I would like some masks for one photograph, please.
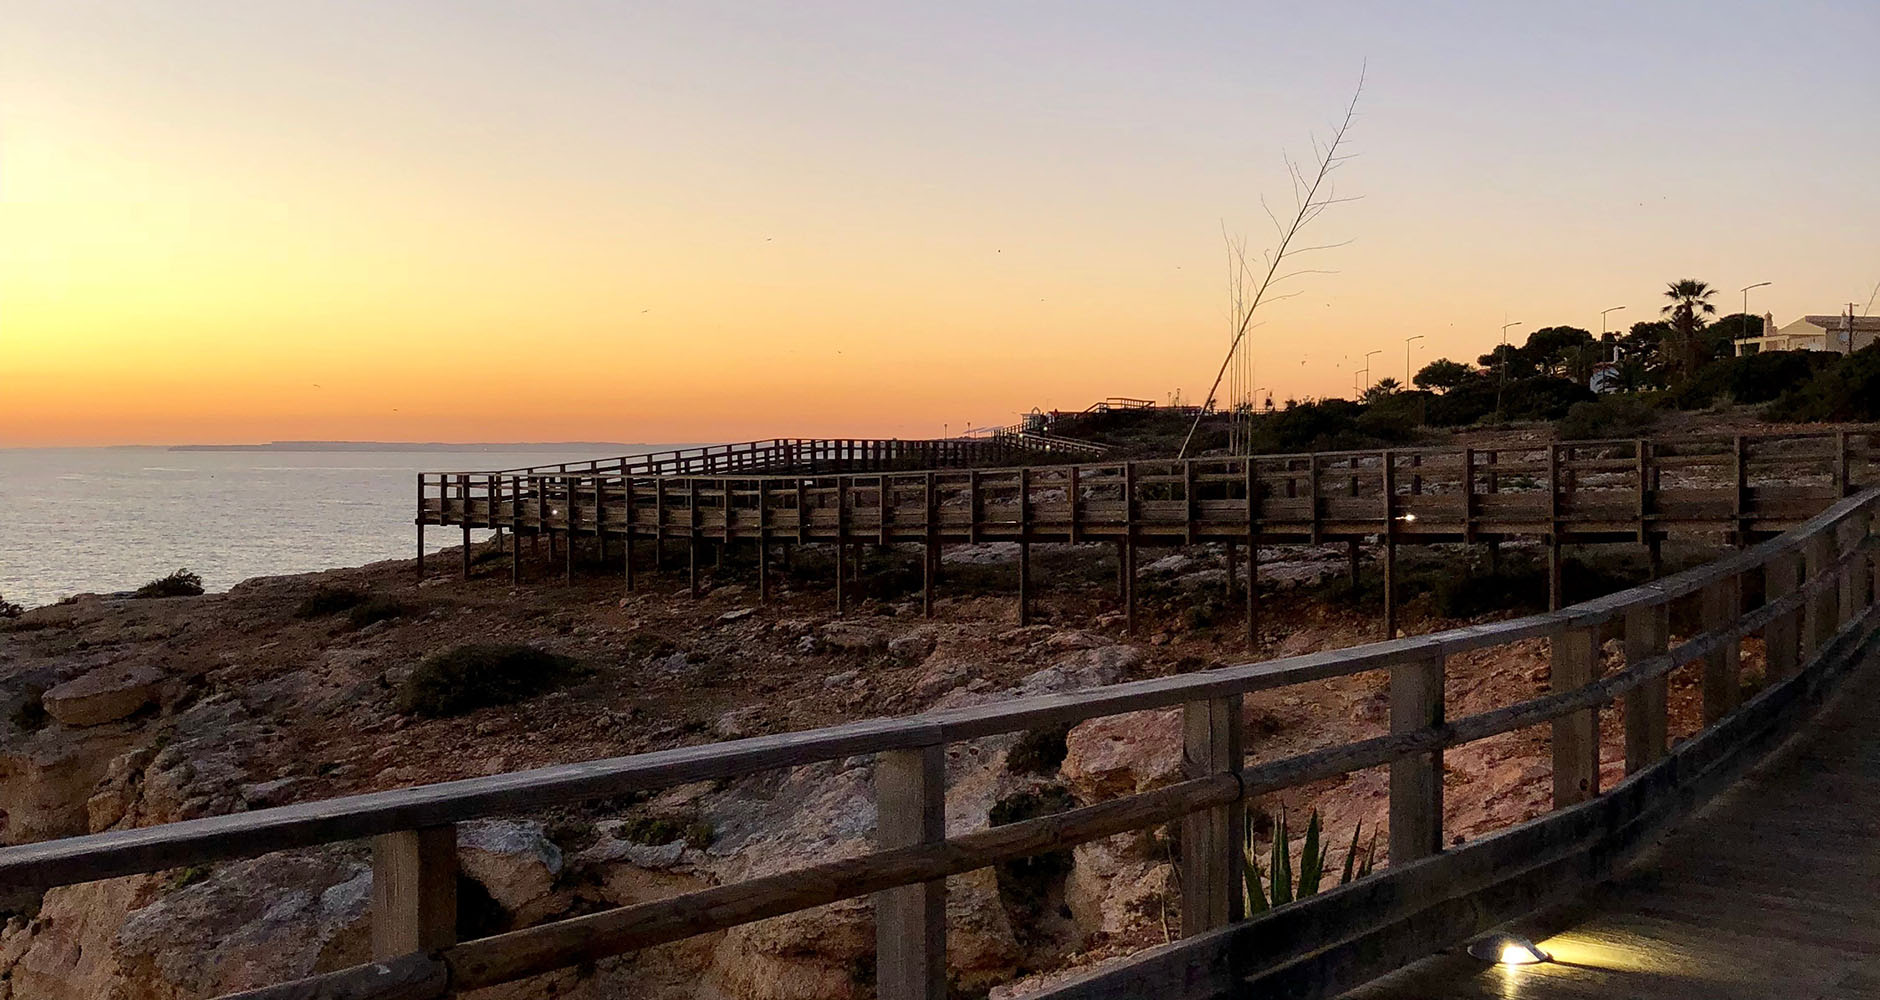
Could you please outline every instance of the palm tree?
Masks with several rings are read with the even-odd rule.
[[[1369,388],[1365,390],[1361,397],[1361,401],[1365,403],[1376,403],[1388,396],[1398,392],[1401,388],[1400,382],[1391,377],[1385,377]]]
[[[1716,314],[1715,306],[1707,300],[1716,293],[1706,282],[1688,278],[1669,283],[1664,296],[1671,301],[1661,309],[1661,315],[1667,315],[1678,345],[1678,362],[1683,368],[1682,374],[1689,377],[1699,365],[1697,334],[1705,324],[1704,316]]]

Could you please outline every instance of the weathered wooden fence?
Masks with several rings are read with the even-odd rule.
[[[258,998],[435,998],[850,898],[875,896],[878,994],[886,1000],[944,998],[946,877],[1165,822],[1181,821],[1181,941],[1055,990],[1064,997],[1274,995],[1327,995],[1603,877],[1631,845],[1725,783],[1798,719],[1841,670],[1870,658],[1876,619],[1872,523],[1880,487],[1837,501],[1780,536],[1687,572],[1569,608],[1509,621],[1266,662],[900,718],[566,765],[0,849],[0,879],[12,885],[54,886],[366,837],[374,844],[373,963],[250,993]],[[874,754],[880,820],[875,853],[468,941],[455,941],[456,824],[484,816],[865,755]],[[949,744],[1176,705],[1184,711],[1185,781],[1000,827],[947,836],[943,763]],[[1240,816],[1246,799],[1371,767],[1389,767],[1389,869],[1318,897],[1242,921]],[[1444,749],[1534,726],[1552,725],[1554,813],[1463,846],[1445,849],[1442,808]],[[1372,671],[1389,672],[1389,734],[1249,764],[1241,699],[1251,693]],[[1457,654],[1535,638],[1551,640],[1553,693],[1458,719],[1444,718],[1445,660]],[[1672,749],[1667,738],[1667,674],[1701,662],[1705,730]],[[1610,790],[1600,788],[1598,718],[1617,703],[1624,719],[1626,779]],[[1766,686],[1743,703],[1742,640],[1754,636],[1767,646]],[[1672,606],[1699,602],[1702,626],[1671,645]],[[1602,676],[1600,641],[1611,632],[1624,638],[1624,668]]]

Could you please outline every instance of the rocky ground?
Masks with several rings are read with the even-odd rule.
[[[1115,558],[1107,547],[1052,547],[1038,553],[1039,625],[1016,627],[1010,547],[950,549],[935,618],[926,621],[893,554],[870,555],[870,600],[839,618],[811,553],[800,554],[778,599],[760,607],[746,565],[713,570],[702,598],[689,599],[680,576],[656,577],[622,600],[618,577],[593,569],[565,587],[546,562],[530,566],[531,583],[512,589],[503,561],[483,561],[469,582],[440,574],[413,588],[409,562],[247,582],[222,595],[148,600],[86,596],[0,624],[0,841],[15,843],[1079,687],[1355,644],[1380,637],[1375,614],[1323,600],[1316,581],[1345,567],[1342,547],[1265,552],[1266,626],[1255,654],[1219,595],[1225,577],[1218,551],[1187,549],[1141,567],[1151,625],[1140,640],[1124,638],[1114,599]],[[76,886],[0,902],[0,1000],[195,998],[270,983],[365,960],[370,871],[365,845],[352,844]],[[874,822],[870,760],[855,759],[464,826],[461,934],[484,934],[867,851]],[[1167,836],[1153,831],[1086,845],[1061,856],[950,881],[950,975],[960,995],[1015,995],[1048,978],[1167,939],[1178,911]],[[734,929],[482,995],[774,999],[868,996],[874,932],[865,900]],[[1178,716],[1157,711],[956,747],[949,762],[948,824],[956,833],[1174,781],[1180,765]],[[521,702],[437,719],[395,710],[396,691],[426,655],[481,641],[523,642],[577,659],[583,671],[569,683]],[[1449,753],[1446,830],[1466,839],[1542,812],[1550,791],[1546,733],[1531,730]],[[1385,731],[1385,677],[1368,675],[1261,694],[1247,701],[1249,752],[1264,760]],[[1453,718],[1533,695],[1549,683],[1544,641],[1460,657],[1449,664],[1448,711]],[[1370,770],[1254,804],[1263,813],[1319,810],[1335,843],[1383,830],[1386,775]],[[338,586],[372,593],[371,610],[300,616],[309,597]],[[1674,679],[1674,729],[1694,729],[1696,694],[1690,676]],[[1405,625],[1414,633],[1454,625],[1413,601]],[[1607,713],[1606,769],[1616,779],[1622,754],[1616,713]]]

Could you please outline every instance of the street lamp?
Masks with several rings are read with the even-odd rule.
[[[1748,292],[1752,289],[1770,285],[1772,282],[1768,281],[1764,281],[1746,286],[1741,290],[1743,295],[1743,303],[1742,314],[1745,318],[1745,325],[1747,325],[1748,315]],[[1767,331],[1761,331],[1766,335]]]
[[[1411,384],[1411,344],[1415,341],[1425,339],[1424,335],[1415,335],[1405,339],[1406,348],[1405,377],[1403,388],[1407,391]]]
[[[1622,310],[1627,307],[1622,306],[1610,307],[1601,311],[1602,321],[1601,341],[1604,341],[1608,332],[1608,316],[1610,312]],[[1611,360],[1616,363],[1618,359],[1618,348],[1615,343],[1614,350],[1614,354]]]
[[[1371,383],[1370,375],[1371,371],[1371,365],[1370,361],[1371,357],[1381,352],[1381,349],[1367,352],[1365,356],[1364,377],[1364,384],[1367,389],[1370,387]]]
[[[1507,332],[1510,328],[1520,325],[1519,321],[1502,324],[1501,330],[1501,349],[1500,353],[1501,369],[1501,376],[1497,392],[1496,417],[1499,422],[1502,415],[1502,397],[1505,390],[1507,370]]]

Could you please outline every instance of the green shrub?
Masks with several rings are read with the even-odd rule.
[[[133,596],[139,598],[155,598],[185,596],[200,596],[204,591],[201,576],[184,568],[180,568],[167,576],[150,581],[136,590]]]
[[[552,689],[586,672],[575,659],[521,644],[469,644],[428,656],[399,687],[394,702],[398,712],[434,717],[458,715],[483,707],[512,704]]]
[[[1563,440],[1595,440],[1640,437],[1658,421],[1659,412],[1642,399],[1631,394],[1611,394],[1594,401],[1574,403],[1556,426],[1557,436]]]
[[[1880,419],[1880,342],[1848,355],[1841,363],[1818,373],[1806,383],[1785,393],[1770,406],[1767,415],[1772,419],[1793,422],[1847,421],[1870,421]]]
[[[315,618],[338,613],[354,607],[366,601],[371,595],[366,591],[355,587],[322,585],[315,588],[295,609],[294,616],[301,618]]]
[[[347,617],[349,626],[354,629],[360,629],[375,623],[407,616],[417,610],[414,606],[398,599],[385,595],[376,595],[352,607]]]

